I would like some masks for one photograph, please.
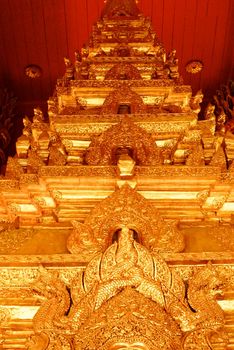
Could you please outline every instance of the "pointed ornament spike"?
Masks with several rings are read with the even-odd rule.
[[[133,17],[138,16],[140,12],[137,6],[138,1],[136,0],[106,0],[106,4],[102,14],[102,17],[129,17]]]

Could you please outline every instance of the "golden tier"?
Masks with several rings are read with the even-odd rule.
[[[191,87],[184,84],[179,72],[176,50],[166,53],[148,19],[139,11],[135,0],[107,0],[101,19],[95,24],[88,44],[75,54],[75,63],[65,57],[65,75],[57,81],[54,94],[48,101],[48,119],[37,106],[32,120],[25,116],[23,134],[17,139],[15,156],[8,159],[5,175],[0,180],[0,349],[57,350],[138,350],[210,350],[234,349],[234,169],[233,134],[217,125],[214,106],[208,105],[204,119],[200,119],[202,92],[192,95]]]

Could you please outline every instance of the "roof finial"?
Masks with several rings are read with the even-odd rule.
[[[139,10],[137,6],[137,4],[139,0],[106,0],[104,1],[106,4],[102,14],[102,17],[127,17],[138,16],[140,11]]]

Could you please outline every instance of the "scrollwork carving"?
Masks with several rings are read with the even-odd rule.
[[[108,95],[103,104],[101,113],[104,114],[108,114],[110,113],[117,114],[119,105],[122,104],[129,105],[131,109],[131,113],[143,113],[147,110],[142,99],[138,94],[134,92],[126,85],[122,85],[121,89],[115,90]]]
[[[147,202],[147,200],[127,185],[126,185],[104,200],[94,208],[83,224],[77,222],[73,222],[74,230],[67,242],[68,248],[72,253],[79,254],[85,260],[90,259],[96,252],[103,251],[111,243],[115,233],[124,225],[129,227],[136,231],[138,236],[139,241],[143,243],[146,247],[152,251],[181,251],[184,247],[183,237],[176,226],[176,222],[166,223],[160,216],[156,209]]]
[[[24,174],[23,168],[22,167],[19,163],[17,158],[15,158],[9,157],[7,163],[5,175],[6,178],[11,179],[15,179],[19,180],[22,174]]]
[[[205,166],[204,155],[203,147],[202,146],[201,142],[197,142],[193,144],[192,147],[191,153],[189,154],[186,160],[186,165],[189,166]]]
[[[113,165],[117,163],[118,157],[117,152],[123,150],[131,153],[130,157],[133,157],[137,164],[144,165],[151,165],[162,164],[163,160],[159,150],[150,134],[140,127],[135,124],[128,118],[124,117],[120,122],[120,123],[113,126],[99,136],[93,139],[87,151],[85,158],[87,164],[92,165]]]
[[[105,77],[106,80],[141,80],[142,78],[140,73],[137,68],[130,64],[126,64],[122,63],[123,64],[117,64],[108,71]]]
[[[33,230],[22,230],[16,229],[12,230],[8,229],[0,233],[0,254],[7,254],[5,253],[11,254],[17,251],[25,242],[33,237],[35,233]]]
[[[121,0],[115,0],[111,1],[105,1],[106,5],[103,11],[102,16],[105,17],[110,18],[122,16],[138,16],[139,12],[139,10],[136,4],[136,0],[129,0],[125,1]]]
[[[116,344],[143,344],[143,347],[162,349],[168,348],[188,350],[201,348],[208,349],[210,336],[215,332],[223,337],[224,314],[216,300],[216,295],[220,292],[220,288],[224,288],[230,285],[230,278],[234,274],[228,270],[221,274],[210,264],[196,271],[189,280],[187,286],[175,271],[171,271],[163,259],[156,253],[152,256],[146,248],[135,241],[133,231],[124,225],[120,231],[116,242],[109,246],[105,252],[97,255],[91,260],[83,274],[73,280],[70,286],[70,293],[58,275],[43,270],[32,286],[33,293],[43,296],[43,303],[34,317],[34,329],[38,337],[46,335],[54,346],[61,344],[61,337],[69,349],[80,350],[115,349]]]

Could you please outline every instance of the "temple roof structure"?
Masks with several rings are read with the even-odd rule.
[[[194,95],[190,86],[184,84],[175,49],[168,53],[158,38],[149,19],[139,12],[135,1],[121,1],[109,0],[101,18],[93,27],[88,44],[75,54],[75,61],[65,57],[65,72],[63,77],[58,78],[53,96],[48,101],[48,121],[40,108],[35,106],[33,120],[25,116],[23,133],[17,140],[15,157],[9,158],[5,175],[0,178],[0,216],[2,228],[0,233],[0,349],[17,349],[40,350],[62,348],[70,350],[173,349],[225,349],[234,347],[234,294],[233,290],[234,250],[233,227],[234,197],[234,149],[233,136],[222,120],[215,115],[213,105],[208,105],[204,121],[198,118],[203,95],[200,90]]]
[[[102,17],[108,17],[108,18],[121,16],[122,17],[136,17],[138,16],[140,12],[135,0],[116,0],[112,1],[108,0],[106,2],[105,8],[104,8],[102,13]]]

